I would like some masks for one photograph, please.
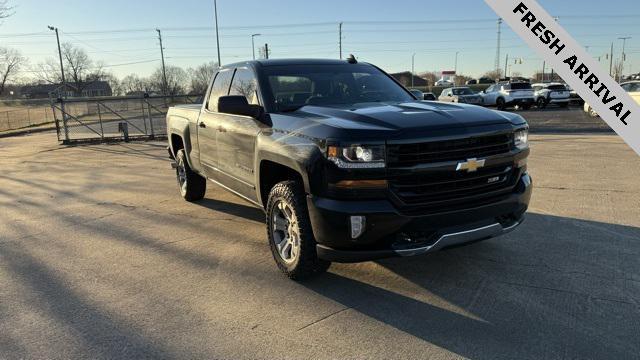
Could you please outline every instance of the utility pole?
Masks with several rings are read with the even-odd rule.
[[[454,73],[455,71],[457,75],[457,71],[458,57],[458,53],[460,52],[456,51],[455,56],[454,69]]]
[[[255,60],[256,59],[255,54],[255,50],[254,39],[256,36],[260,36],[262,35],[258,33],[256,34],[252,34],[251,36],[252,46],[253,60]]]
[[[342,54],[342,28],[343,24],[341,21],[339,24],[339,54],[341,61],[343,57]]]
[[[218,21],[217,4],[217,0],[214,0],[214,8],[215,24],[216,36],[217,48],[218,66],[221,67],[222,65],[221,61],[220,46],[219,36]]]
[[[269,59],[269,52],[268,43],[265,43],[264,52],[265,50],[265,58],[268,59]]]
[[[623,42],[622,49],[621,60],[620,73],[618,77],[618,81],[619,83],[622,79],[622,75],[624,70],[624,62],[626,57],[625,50],[626,41],[627,39],[631,39],[632,38],[628,36],[626,37],[619,37],[618,39],[622,40]]]
[[[542,69],[542,73],[541,78],[543,79],[540,81],[544,83],[545,78],[544,73],[545,75],[545,69],[546,63],[543,59]]]
[[[415,63],[415,59],[416,53],[413,53],[412,58],[412,63],[411,80],[411,86],[413,89],[414,85]]]
[[[58,27],[48,26],[48,30],[55,31],[59,56],[61,74],[62,86],[62,93],[61,100],[65,96],[66,87],[66,83],[62,55]],[[67,118],[65,109],[64,100],[62,100],[61,103],[61,108],[63,124],[64,129],[65,133],[65,139],[68,143],[69,139],[69,136],[67,124]]]
[[[497,45],[496,52],[495,65],[496,73],[498,74],[498,78],[500,78],[500,68],[499,70],[500,64],[500,60],[501,40],[501,28],[502,20],[500,17],[497,21]]]
[[[610,62],[610,76],[613,76],[613,42],[612,42],[609,56]]]
[[[507,72],[508,62],[509,56],[510,55],[506,54],[505,61],[505,65],[504,69],[505,75],[504,73],[506,79],[507,75],[508,77]]]
[[[156,29],[158,36],[160,46],[161,54],[162,65],[163,77],[163,95],[167,95],[168,88],[168,84],[167,80],[165,63],[164,56],[164,52],[161,31],[160,29]]]

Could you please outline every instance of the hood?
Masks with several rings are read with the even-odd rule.
[[[499,112],[476,106],[461,104],[416,101],[390,105],[377,105],[350,109],[314,106],[307,106],[287,115],[317,122],[336,128],[359,130],[402,131],[416,131],[466,127],[500,124],[512,124],[525,121],[518,121],[518,115]]]

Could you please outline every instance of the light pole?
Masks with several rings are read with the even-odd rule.
[[[65,131],[65,139],[68,143],[69,139],[69,136],[67,124],[67,120],[63,98],[66,90],[66,83],[62,55],[60,42],[58,28],[52,26],[48,26],[48,30],[55,31],[57,41],[57,45],[59,54],[60,68],[61,72],[62,88],[61,104],[61,108],[64,131]]]
[[[626,41],[627,39],[631,39],[631,37],[620,37],[617,39],[623,40],[622,51],[621,60],[620,73],[618,77],[618,81],[621,81],[624,68],[624,63],[626,55],[625,54],[625,49]]]
[[[412,63],[411,80],[411,86],[413,89],[414,85],[414,81],[415,65],[415,59],[416,53],[413,53],[412,58]]]
[[[256,33],[251,35],[252,45],[253,60],[254,60],[256,59],[255,54],[255,50],[254,39],[256,36],[260,36],[263,34]]]
[[[220,47],[219,36],[218,21],[217,6],[217,2],[218,1],[214,0],[214,8],[215,24],[216,36],[217,48],[218,66],[220,67],[222,66],[221,61]]]

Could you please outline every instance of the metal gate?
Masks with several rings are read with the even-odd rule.
[[[78,99],[58,99],[52,100],[51,105],[56,125],[58,140],[64,144],[68,144],[80,142],[132,140],[161,138],[166,137],[166,123],[165,118],[168,107],[181,104],[197,104],[202,97],[198,95],[182,95],[180,96],[146,96],[141,98],[121,97]]]

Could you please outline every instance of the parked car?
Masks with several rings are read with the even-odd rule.
[[[534,95],[537,107],[542,109],[543,108],[550,104],[554,104],[563,107],[567,107],[570,101],[570,89],[569,91],[563,83],[537,83],[532,85],[534,91]]]
[[[416,98],[416,99],[420,100],[424,100],[424,94],[421,90],[415,89],[409,89],[409,90]]]
[[[526,110],[530,108],[534,103],[534,93],[531,84],[527,82],[502,82],[490,86],[489,88],[482,92],[483,102],[484,106],[496,106],[499,110],[503,110],[511,106],[519,106]]]
[[[478,79],[478,84],[494,84],[497,82],[494,80],[486,77],[482,77]]]
[[[437,99],[435,95],[431,92],[425,92],[424,95],[424,100],[432,101],[436,101]]]
[[[483,105],[483,100],[482,96],[474,92],[468,87],[455,87],[443,90],[438,100],[444,102],[449,102],[466,103],[476,105]]]
[[[478,80],[474,79],[469,79],[471,80],[466,81],[466,85],[473,85],[478,84]]]
[[[633,100],[640,104],[640,81],[631,81],[620,84],[623,90],[629,93]],[[589,104],[585,102],[583,107],[584,111],[588,113],[590,116],[595,117],[599,115],[595,111]]]
[[[454,86],[454,83],[452,81],[444,79],[439,79],[441,80],[436,81],[435,86]]]
[[[167,116],[168,150],[175,168],[179,193],[185,201],[198,201],[204,197],[208,179],[241,198],[265,212],[268,243],[278,268],[292,279],[303,279],[326,271],[332,262],[357,262],[395,256],[414,256],[499,236],[515,229],[522,221],[531,197],[532,181],[527,171],[528,143],[528,125],[520,115],[499,112],[476,106],[418,101],[389,75],[376,67],[351,58],[347,61],[282,59],[250,61],[226,65],[218,69],[201,105],[181,105],[169,108]]]
[[[580,95],[567,84],[565,84],[565,86],[570,93],[569,102],[572,103],[580,105],[584,105],[584,101]]]

